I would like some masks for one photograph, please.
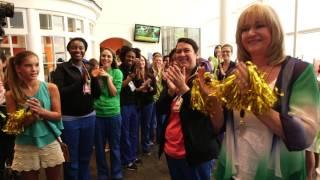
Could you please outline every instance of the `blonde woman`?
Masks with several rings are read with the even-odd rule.
[[[239,88],[241,93],[245,94],[250,84],[249,76],[247,67],[244,61],[250,61],[256,65],[257,69],[265,74],[264,78],[269,87],[283,92],[284,96],[279,96],[276,105],[268,110],[264,113],[260,114],[233,109],[224,114],[224,118],[214,119],[216,129],[221,129],[224,123],[226,127],[226,131],[225,136],[217,166],[216,175],[216,179],[244,179],[248,180],[255,179],[285,179],[289,180],[293,179],[300,180],[306,179],[305,150],[312,144],[319,126],[318,118],[320,103],[319,89],[318,87],[312,65],[292,57],[285,55],[284,44],[284,35],[282,27],[276,12],[269,6],[262,3],[255,3],[243,11],[239,18],[236,32],[237,56],[239,62],[236,66],[235,71],[236,78],[235,82]],[[221,112],[217,108],[212,110],[212,115],[216,115]]]

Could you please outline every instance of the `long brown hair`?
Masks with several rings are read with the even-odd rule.
[[[16,66],[18,66],[22,64],[29,56],[34,56],[38,58],[38,57],[34,52],[30,51],[24,51],[17,54],[17,55],[9,59],[9,61],[7,71],[7,80],[9,88],[12,93],[13,97],[16,102],[22,103],[26,100],[27,96],[26,95],[21,89],[21,85],[24,83],[20,78],[16,71]]]

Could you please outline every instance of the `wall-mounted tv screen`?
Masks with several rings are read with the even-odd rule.
[[[134,35],[134,40],[136,41],[147,42],[154,43],[158,43],[160,38],[160,27],[147,25],[137,24],[135,24]]]

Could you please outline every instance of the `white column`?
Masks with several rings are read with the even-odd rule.
[[[298,34],[297,30],[297,26],[298,22],[297,23],[298,19],[298,0],[295,0],[295,10],[294,25],[294,35],[293,42],[294,40],[293,45],[293,57],[296,57],[296,53],[297,39]]]
[[[229,33],[229,30],[228,30],[230,27],[228,25],[230,19],[231,13],[229,13],[230,6],[228,6],[228,4],[229,0],[220,0],[220,44],[229,43],[227,38]]]
[[[43,56],[43,48],[41,43],[40,24],[39,13],[34,9],[27,9],[27,15],[28,29],[28,33],[26,38],[27,40],[27,49],[37,54],[39,58],[39,65],[40,69],[39,78],[40,80],[44,80],[44,75]]]
[[[87,60],[91,59],[93,56],[93,48],[94,48],[92,43],[90,31],[89,23],[88,19],[83,19],[83,36],[87,42],[88,44],[88,48],[86,52],[85,57]]]

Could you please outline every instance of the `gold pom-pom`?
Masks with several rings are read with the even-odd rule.
[[[209,96],[215,96],[223,103],[226,108],[230,109],[243,110],[257,114],[261,114],[273,107],[277,100],[277,92],[279,95],[283,95],[283,93],[278,93],[276,87],[273,91],[264,79],[264,75],[258,71],[255,65],[251,61],[247,61],[246,64],[248,69],[249,79],[249,83],[248,90],[244,93],[240,94],[240,89],[235,82],[236,76],[237,75],[233,74],[221,81],[216,80],[213,76],[208,73],[204,73],[205,84],[206,88],[208,88],[210,92]],[[195,78],[193,81],[193,86],[191,92],[191,104],[192,108],[200,111],[206,113],[210,106],[210,102],[207,102],[208,97],[204,96],[200,93],[199,78]]]
[[[197,110],[205,114],[207,114],[208,109],[210,105],[210,103],[208,100],[208,96],[204,96],[200,91],[199,77],[198,79],[198,77],[193,80],[193,85],[191,91],[191,103],[192,109]],[[206,72],[204,74],[204,79],[206,87],[208,88],[211,94],[216,93],[218,93],[218,90],[220,82],[214,78],[213,74]]]
[[[277,99],[276,92],[270,88],[264,78],[264,75],[258,71],[255,65],[251,61],[247,61],[246,64],[248,69],[249,79],[249,85],[248,90],[244,93],[240,95],[240,90],[236,83],[232,82],[236,79],[235,75],[231,75],[222,82],[223,86],[222,87],[222,94],[220,98],[224,101],[226,107],[230,109],[243,110],[251,112],[258,114],[261,114],[273,107]]]
[[[24,127],[23,124],[24,120],[29,119],[27,118],[32,118],[32,113],[23,108],[24,109],[20,109],[13,113],[8,113],[8,118],[6,123],[3,129],[3,133],[4,132],[8,134],[17,135],[23,132],[24,131]]]

